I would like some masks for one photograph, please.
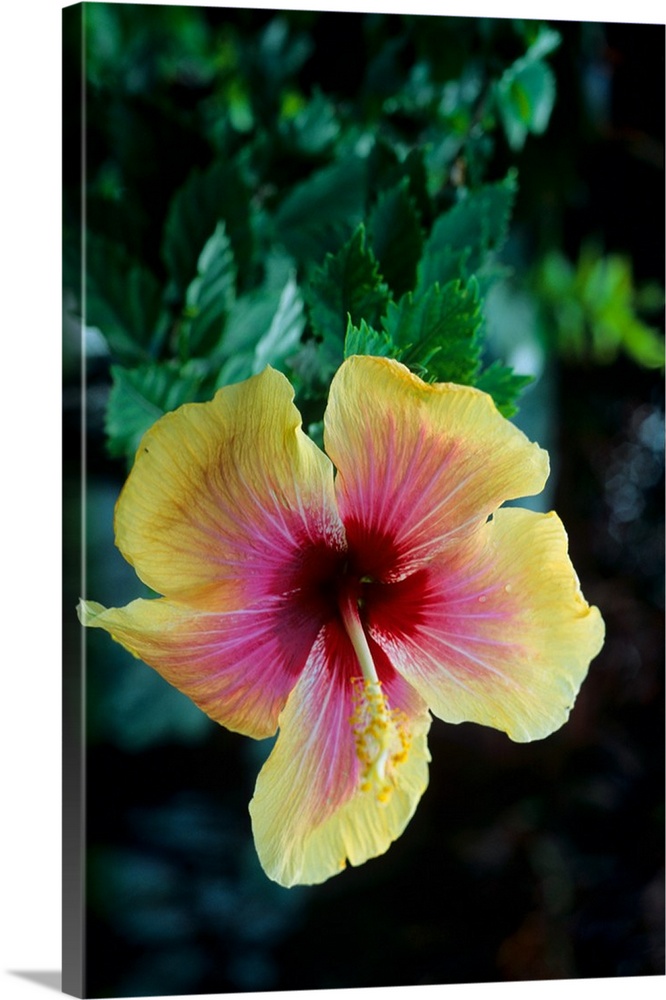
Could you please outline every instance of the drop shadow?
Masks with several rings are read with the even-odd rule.
[[[61,992],[61,986],[62,974],[60,970],[7,970],[11,974],[26,979],[46,988]]]

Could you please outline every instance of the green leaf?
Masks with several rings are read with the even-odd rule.
[[[261,284],[237,298],[230,308],[225,324],[223,337],[220,346],[219,355],[224,358],[239,353],[248,353],[252,356],[259,341],[267,332],[279,307],[283,291],[293,275],[294,269],[293,261],[287,256],[277,253],[269,254],[264,263],[264,277]]]
[[[589,359],[601,364],[612,362],[622,350],[636,363],[646,367],[659,368],[664,367],[664,340],[662,334],[639,318],[636,311],[642,297],[634,285],[630,259],[617,254],[603,255],[599,248],[589,245],[583,247],[575,268],[561,253],[553,252],[544,258],[536,272],[536,288],[543,306],[548,310],[559,349],[563,354],[579,359]]]
[[[357,326],[364,318],[369,325],[378,327],[389,298],[388,290],[382,279],[377,262],[371,250],[365,244],[365,230],[362,224],[337,254],[328,255],[323,265],[313,274],[307,295],[312,329],[316,336],[342,354],[348,319]]]
[[[398,304],[390,302],[383,326],[392,343],[401,349],[403,362],[416,370],[422,370],[428,378],[438,381],[449,381],[465,384],[473,384],[480,362],[480,331],[483,319],[477,281],[472,278],[465,284],[458,280],[452,281],[441,287],[435,284],[423,296],[415,297],[410,293],[402,298]]]
[[[542,59],[557,49],[561,43],[562,37],[559,32],[555,30],[546,24],[540,24],[537,33],[536,37],[529,47],[524,58],[530,60],[534,61]]]
[[[102,238],[90,235],[86,243],[86,320],[89,325],[98,327],[107,341],[111,353],[117,360],[129,363],[147,360],[159,347],[162,330],[162,292],[158,281],[150,271],[131,259],[121,247]]]
[[[162,247],[163,257],[177,293],[184,298],[188,287],[197,274],[197,267],[203,248],[219,221],[223,219],[243,288],[250,279],[253,248],[250,195],[234,163],[217,162],[205,173],[195,170],[172,200],[166,222]]]
[[[312,38],[305,32],[295,33],[286,17],[278,11],[263,30],[259,40],[258,62],[262,72],[272,89],[277,88],[283,81],[296,74],[311,53],[313,45]]]
[[[423,149],[416,147],[411,150],[404,162],[403,169],[409,181],[410,194],[414,200],[418,213],[422,221],[429,225],[432,211],[432,206],[430,196],[428,192],[428,178]]]
[[[291,121],[283,123],[282,129],[295,148],[304,154],[311,156],[319,155],[326,151],[334,142],[338,136],[340,129],[333,104],[318,90],[311,100],[307,102]]]
[[[372,192],[380,191],[394,186],[406,174],[394,146],[380,134],[374,137],[374,141],[369,151],[366,161],[367,189]]]
[[[456,278],[465,278],[477,272],[487,261],[489,255],[498,251],[505,241],[517,188],[517,175],[512,169],[503,181],[465,192],[459,202],[436,219],[426,244],[418,272],[417,292],[422,292],[436,282],[443,284]]]
[[[366,177],[366,165],[364,160],[354,156],[348,156],[312,174],[308,178],[295,186],[278,207],[275,218],[277,240],[300,262],[321,260],[327,252],[338,248],[362,219],[365,205]]]
[[[622,327],[622,346],[629,357],[638,364],[647,368],[664,368],[665,362],[665,346],[663,336],[655,329],[647,325],[635,317],[626,317]]]
[[[635,293],[630,259],[617,255],[602,256],[593,247],[587,247],[581,252],[576,279],[576,288],[585,311],[591,336],[592,356],[601,363],[612,361],[621,348],[636,362],[647,367],[662,367],[664,363],[664,341],[660,333],[645,324],[636,316],[634,307]]]
[[[197,276],[188,286],[186,294],[186,320],[182,329],[180,341],[181,352],[185,358],[205,354],[217,345],[221,337],[225,319],[235,300],[236,270],[233,254],[224,222],[220,222],[204,246],[198,261]]]
[[[417,268],[423,248],[423,236],[417,212],[409,192],[409,182],[406,177],[400,184],[381,194],[370,216],[369,225],[370,241],[385,280],[397,298],[414,288]]]
[[[528,134],[542,134],[547,128],[556,97],[556,83],[554,73],[543,60],[561,44],[561,35],[547,25],[538,25],[537,32],[526,53],[507,68],[495,86],[494,91],[495,100],[509,145],[518,152],[523,146]]]
[[[214,386],[215,391],[222,387],[242,381],[250,377],[253,373],[253,352],[243,352],[243,353],[232,355],[219,367],[215,381]]]
[[[384,192],[397,186],[401,181],[406,180],[409,185],[409,192],[416,207],[418,216],[429,223],[431,218],[432,206],[428,188],[428,171],[426,167],[424,152],[421,147],[412,148],[404,160],[400,160],[394,146],[381,136],[377,136],[367,158],[367,191],[372,192]]]
[[[258,342],[254,354],[253,371],[258,374],[268,365],[283,370],[286,361],[298,348],[305,325],[304,304],[297,284],[293,275],[284,287],[275,313],[268,329]]]
[[[521,59],[507,69],[497,84],[495,92],[497,105],[508,142],[513,150],[519,151],[523,146],[528,134],[542,134],[547,128],[556,97],[556,84],[554,74],[548,65],[540,60],[534,61]]]
[[[228,314],[220,347],[214,357],[218,366],[215,388],[246,378],[263,369],[267,363],[283,370],[287,358],[300,346],[300,338],[305,325],[303,303],[292,272],[284,269],[288,258],[274,257],[267,262],[265,279],[262,285],[237,299]]]
[[[113,383],[109,397],[106,416],[106,427],[108,450],[112,456],[126,455],[130,461],[134,457],[144,433],[162,415],[184,403],[195,399],[201,380],[200,372],[194,368],[180,368],[176,363],[167,362],[142,365],[131,369],[113,365],[111,371]]]
[[[344,358],[354,355],[367,355],[383,357],[400,358],[403,353],[401,349],[394,344],[389,334],[384,331],[378,331],[369,326],[363,319],[358,327],[354,326],[350,320],[346,333],[344,347]]]
[[[228,315],[219,352],[220,360],[225,360],[235,357],[245,356],[249,361],[248,374],[251,374],[251,364],[258,342],[269,330],[280,301],[282,290],[268,289],[262,286],[236,300]]]
[[[472,273],[468,263],[472,256],[472,247],[459,247],[448,245],[437,246],[435,241],[431,237],[417,268],[417,279],[415,291],[417,295],[422,294],[435,284],[443,285],[453,280],[457,280]]]
[[[491,395],[499,411],[507,418],[512,417],[518,410],[517,401],[524,388],[533,382],[533,377],[529,375],[518,375],[508,366],[503,365],[500,361],[495,361],[478,375],[475,381],[475,386]]]

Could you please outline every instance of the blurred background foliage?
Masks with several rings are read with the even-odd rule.
[[[73,542],[65,581],[69,703],[76,704],[82,641],[86,656],[88,892],[87,989],[90,997],[656,974],[664,972],[663,939],[663,28],[652,26],[88,3],[64,11],[64,294],[65,536]],[[562,514],[585,594],[603,611],[609,635],[566,728],[545,742],[518,747],[491,730],[433,725],[431,785],[406,833],[385,856],[316,888],[284,890],[267,881],[254,856],[246,805],[267,746],[231,736],[103,634],[79,636],[73,610],[80,585],[73,567],[79,519],[80,427],[86,418],[86,561],[88,594],[115,606],[141,595],[141,584],[113,546],[113,505],[142,434],[162,413],[272,364],[292,378],[306,425],[317,440],[330,375],[348,352],[397,356],[425,377],[470,382],[494,394],[497,404],[551,451],[554,471],[544,502]],[[80,395],[82,342],[87,392]]]

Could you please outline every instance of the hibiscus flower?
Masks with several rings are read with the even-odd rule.
[[[452,384],[426,384],[397,361],[357,355],[345,361],[333,379],[324,422],[325,453],[304,433],[288,379],[273,369],[219,391],[211,402],[187,404],[161,418],[144,436],[115,510],[116,543],[143,582],[163,597],[137,600],[120,609],[82,600],[79,611],[83,624],[99,627],[156,670],[223,726],[256,739],[279,735],[258,777],[250,809],[256,849],[267,875],[284,886],[320,883],[343,869],[384,853],[407,825],[427,785],[431,714],[449,723],[471,721],[501,729],[517,742],[544,738],[565,723],[589,665],[604,641],[600,612],[585,601],[567,551],[567,537],[558,516],[501,504],[542,491],[549,472],[548,455],[498,412],[490,396],[476,389]]]

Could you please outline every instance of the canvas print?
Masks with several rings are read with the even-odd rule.
[[[83,2],[63,10],[63,313],[65,544],[63,990],[78,997],[180,995],[652,976],[663,974],[663,189],[663,26],[399,14]]]

